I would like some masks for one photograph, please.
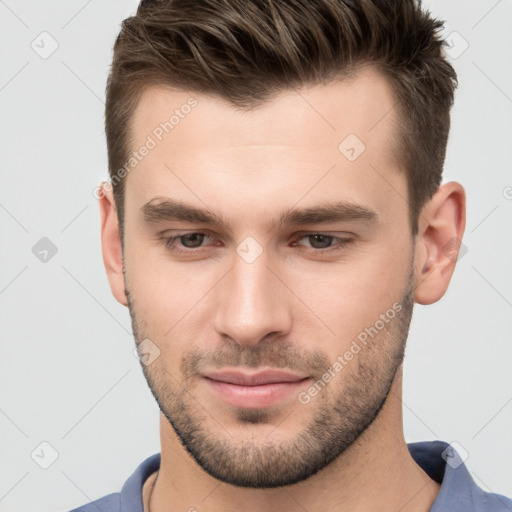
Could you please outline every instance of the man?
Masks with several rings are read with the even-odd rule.
[[[414,303],[431,304],[443,297],[452,276],[465,225],[465,192],[459,183],[440,184],[457,75],[444,57],[439,31],[443,26],[413,1],[271,0],[142,1],[135,16],[125,20],[116,44],[107,89],[106,128],[111,184],[103,184],[99,194],[103,258],[114,297],[129,309],[142,369],[160,409],[161,451],[142,463],[121,490],[76,510],[157,512],[182,511],[445,511],[511,511],[511,499],[485,492],[475,484],[456,450],[442,441],[406,444],[402,424],[402,363]]]

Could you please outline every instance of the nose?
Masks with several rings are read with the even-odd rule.
[[[254,346],[262,339],[272,336],[276,337],[288,334],[292,326],[291,296],[283,282],[275,275],[280,273],[270,262],[265,250],[255,261],[248,262],[238,255],[234,253],[232,269],[219,284],[217,309],[215,315],[215,329],[221,336],[230,338],[242,346]]]

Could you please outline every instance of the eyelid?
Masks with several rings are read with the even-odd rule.
[[[335,238],[358,238],[356,234],[346,231],[338,231],[320,230],[316,230],[305,230],[297,232],[293,235],[293,239],[296,240],[309,236],[316,235],[331,236]]]
[[[337,234],[321,232],[307,232],[296,237],[294,244],[300,247],[303,247],[303,251],[318,255],[327,254],[331,252],[339,252],[344,250],[349,245],[356,243],[356,237],[353,235],[345,236]],[[329,237],[333,239],[333,244],[328,247],[319,249],[308,246],[304,246],[297,243],[310,236],[315,236],[317,235]]]

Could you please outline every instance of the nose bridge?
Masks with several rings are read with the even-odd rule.
[[[281,283],[269,269],[270,259],[266,251],[262,251],[254,260],[254,247],[249,246],[249,250],[245,252],[243,242],[237,249],[237,254],[234,254],[232,269],[223,281],[216,314],[215,328],[219,334],[228,336],[241,345],[254,345],[269,334],[283,334],[291,327],[291,312]],[[251,257],[246,256],[251,253]]]

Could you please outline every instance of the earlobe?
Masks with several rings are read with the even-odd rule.
[[[445,293],[454,271],[461,244],[465,226],[465,193],[463,188],[459,183],[451,182],[441,186],[421,211],[418,222],[419,229],[416,242],[415,263],[415,284],[414,293],[415,301],[420,304],[431,304],[439,300]]]
[[[128,306],[125,290],[123,267],[123,257],[117,212],[111,184],[107,182],[102,182],[100,186],[99,202],[101,233],[101,238],[103,261],[112,292],[117,301],[123,305]]]

